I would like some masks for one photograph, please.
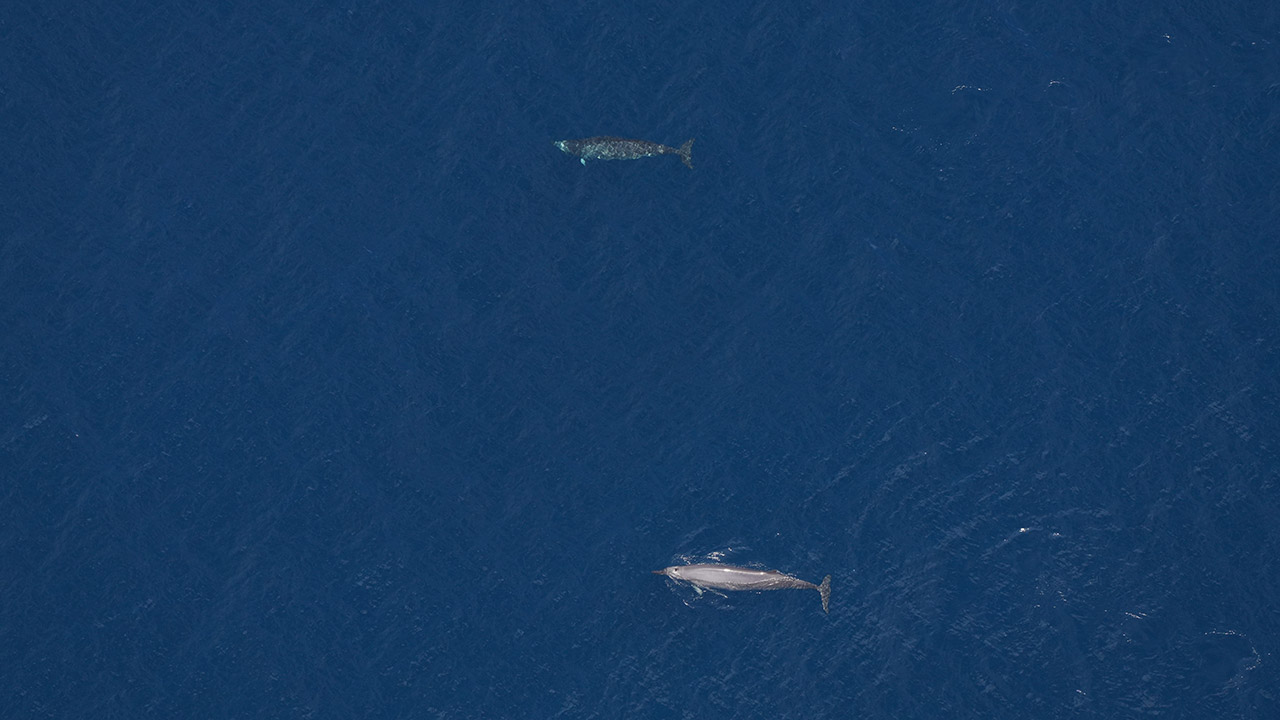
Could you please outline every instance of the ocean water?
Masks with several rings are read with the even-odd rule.
[[[21,4],[0,10],[0,340],[0,716],[7,718],[1119,718],[1274,718],[1280,715],[1280,354],[1280,172],[1280,11],[1274,3],[896,3],[405,3]],[[669,564],[709,558],[778,569],[812,581],[834,576],[830,615],[812,592],[700,594],[650,573]],[[671,157],[581,165],[552,141],[604,134],[693,146],[693,172]]]

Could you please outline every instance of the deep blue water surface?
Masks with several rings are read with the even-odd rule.
[[[1280,7],[1273,2],[582,3],[18,3],[0,12],[0,718],[966,718],[1280,718]],[[811,591],[700,596],[649,571],[706,556],[834,581],[830,616]],[[581,165],[551,142],[605,133],[693,147],[693,172],[671,157]]]

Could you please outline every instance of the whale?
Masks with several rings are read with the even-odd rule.
[[[829,613],[830,586],[831,576],[826,575],[819,585],[773,570],[763,570],[720,564],[689,564],[668,567],[651,573],[667,576],[673,580],[685,582],[697,588],[732,591],[756,591],[786,589],[813,589],[819,591],[824,611]]]
[[[574,140],[565,140],[555,141],[554,145],[564,152],[578,157],[584,166],[588,159],[597,160],[637,159],[668,154],[678,155],[686,166],[692,169],[691,152],[692,138],[677,148],[647,141],[607,136],[598,136]]]

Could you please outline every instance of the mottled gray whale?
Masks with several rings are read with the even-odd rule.
[[[719,564],[691,564],[671,567],[651,572],[667,576],[675,580],[687,582],[696,587],[735,591],[750,590],[758,591],[784,589],[816,589],[820,594],[824,611],[829,613],[830,575],[825,576],[822,582],[818,585],[772,570],[762,570]]]
[[[692,169],[691,154],[692,138],[679,147],[675,148],[652,142],[604,136],[574,140],[561,140],[554,143],[557,148],[569,154],[579,157],[585,166],[587,159],[598,160],[635,159],[667,154],[678,154],[685,165]]]

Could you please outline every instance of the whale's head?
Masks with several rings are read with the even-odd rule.
[[[556,141],[553,143],[556,147],[562,151],[567,152],[566,145],[566,141]]]

